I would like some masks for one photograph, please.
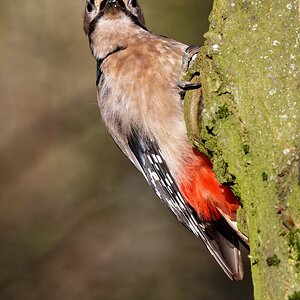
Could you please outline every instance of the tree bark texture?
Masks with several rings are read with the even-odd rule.
[[[295,0],[215,0],[210,19],[210,29],[205,35],[206,41],[199,53],[196,62],[187,76],[194,77],[193,81],[200,78],[202,85],[202,97],[199,91],[188,91],[185,97],[185,116],[189,137],[192,143],[211,158],[218,178],[222,183],[230,184],[235,194],[241,199],[242,207],[238,213],[238,226],[250,239],[250,255],[255,299],[287,299],[291,300],[300,299],[300,205],[299,172],[300,140],[299,141],[300,91],[299,63],[300,58],[299,39],[300,33],[299,2]]]

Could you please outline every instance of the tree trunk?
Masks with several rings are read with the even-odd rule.
[[[299,139],[300,91],[299,68],[298,63],[300,59],[299,38],[300,33],[299,4],[297,0],[238,0],[215,0],[213,10],[210,17],[210,30],[205,36],[206,40],[205,45],[200,50],[198,58],[189,75],[197,78],[199,70],[202,87],[202,97],[199,103],[199,92],[188,91],[185,98],[185,114],[189,137],[193,144],[212,159],[215,171],[220,181],[231,185],[234,192],[240,199],[243,207],[238,213],[238,226],[250,239],[250,253],[255,299],[300,299],[300,205],[299,172],[300,143]],[[200,117],[197,119],[197,112],[200,105]]]

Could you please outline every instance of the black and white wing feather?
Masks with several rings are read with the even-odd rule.
[[[202,222],[198,217],[195,211],[190,207],[181,194],[178,187],[169,171],[162,154],[155,140],[149,138],[141,137],[137,131],[133,130],[128,138],[128,144],[139,165],[137,166],[142,172],[148,183],[152,188],[164,204],[172,211],[179,221],[185,225],[193,234],[202,240],[209,251],[213,256],[229,278],[239,280],[243,278],[243,265],[241,261],[241,254],[238,248],[239,244],[238,239],[234,236],[236,235],[224,220],[224,224],[213,222]],[[223,229],[225,225],[226,230]]]

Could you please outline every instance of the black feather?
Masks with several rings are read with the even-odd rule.
[[[103,61],[103,59],[96,59],[96,85],[97,87],[100,81],[100,79],[102,75],[101,65]]]

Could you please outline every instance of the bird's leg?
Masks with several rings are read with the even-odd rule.
[[[199,51],[199,47],[195,46],[189,46],[185,51],[182,59],[181,72],[178,85],[180,89],[180,95],[183,102],[185,121],[187,133],[190,140],[196,147],[199,146],[200,140],[200,129],[199,125],[201,122],[202,98],[202,93],[201,84],[199,80],[199,71],[194,68],[197,66],[194,66],[195,60]]]
[[[199,47],[194,45],[192,45],[187,48],[184,53],[182,58],[182,62],[180,75],[178,85],[183,91],[183,92],[190,89],[196,89],[201,87],[201,83],[199,82],[191,82],[195,74],[196,73],[190,72],[190,71],[194,64],[196,58],[199,51]]]

